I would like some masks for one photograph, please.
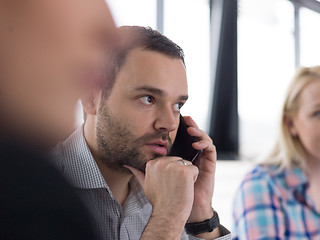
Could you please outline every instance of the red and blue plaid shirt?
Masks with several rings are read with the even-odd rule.
[[[248,174],[241,184],[234,201],[234,209],[233,214],[234,220],[233,239],[248,239],[252,240],[281,239],[297,239],[301,240],[305,239],[320,240],[320,211],[307,193],[308,185],[308,181],[302,170],[298,168],[287,169],[280,171],[274,166],[258,166]]]

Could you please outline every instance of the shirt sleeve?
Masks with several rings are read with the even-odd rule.
[[[284,215],[281,209],[280,199],[275,193],[275,186],[270,176],[265,172],[258,174],[249,173],[242,183],[235,197],[233,211],[234,224],[233,229],[233,239],[237,239],[241,240],[246,239],[254,240],[269,239],[284,239],[285,231]]]
[[[219,227],[220,229],[221,237],[214,239],[217,240],[231,240],[231,235],[230,231],[225,228],[224,226],[220,225]],[[184,231],[183,233],[182,240],[203,240],[205,239],[198,238],[192,235],[188,234]]]

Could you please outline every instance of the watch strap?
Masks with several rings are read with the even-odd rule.
[[[219,227],[220,223],[218,214],[215,210],[214,212],[214,216],[210,219],[208,219],[202,222],[196,222],[188,223],[185,225],[185,229],[188,234],[194,235],[194,236],[202,233],[211,232],[218,227]]]

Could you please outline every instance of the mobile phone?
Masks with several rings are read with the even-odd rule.
[[[168,156],[178,156],[185,160],[187,160],[193,162],[196,160],[201,151],[194,149],[192,146],[193,143],[198,141],[199,140],[195,137],[191,136],[187,131],[188,126],[187,125],[183,117],[183,116],[180,115],[180,123],[178,128],[176,137],[170,152]]]

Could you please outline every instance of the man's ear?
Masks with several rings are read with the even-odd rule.
[[[298,132],[295,126],[294,119],[292,117],[286,116],[284,118],[284,122],[289,131],[290,134],[295,137],[298,136]]]
[[[97,114],[101,99],[102,91],[97,89],[93,89],[88,91],[81,97],[81,100],[82,104],[85,114],[91,115],[95,115]]]

